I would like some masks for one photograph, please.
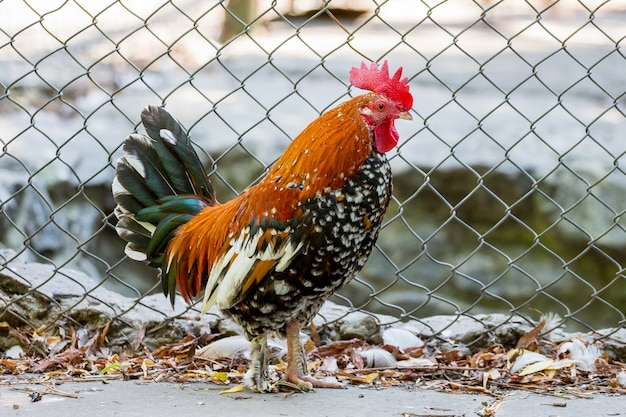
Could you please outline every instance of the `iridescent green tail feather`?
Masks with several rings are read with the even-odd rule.
[[[161,107],[149,106],[142,112],[141,116],[147,135],[132,134],[124,141],[123,148],[124,154],[117,162],[115,178],[112,185],[113,196],[117,204],[115,214],[118,219],[116,230],[121,237],[128,242],[125,251],[130,258],[148,262],[151,266],[159,267],[163,266],[165,252],[169,242],[181,226],[206,207],[218,204],[212,187],[200,160],[195,152],[185,131],[179,123]],[[164,293],[173,299],[175,286],[162,276]]]

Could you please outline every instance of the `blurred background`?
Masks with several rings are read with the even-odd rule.
[[[116,235],[110,186],[123,138],[139,128],[139,112],[148,104],[163,105],[187,127],[222,202],[234,197],[263,174],[293,138],[322,112],[360,91],[349,88],[348,71],[359,62],[388,60],[391,68],[403,67],[415,98],[412,123],[396,123],[402,139],[397,149],[389,153],[394,173],[394,197],[376,248],[362,273],[332,300],[359,309],[387,314],[401,320],[441,314],[468,315],[495,313],[538,317],[538,312],[559,314],[568,329],[583,331],[625,326],[626,202],[626,140],[626,58],[621,47],[625,40],[626,0],[573,0],[443,1],[391,0],[244,1],[148,0],[140,2],[69,0],[4,0],[0,2],[0,244],[0,273],[19,261],[38,262],[51,266],[49,280],[69,269],[83,271],[94,281],[80,282],[86,296],[100,285],[136,299],[158,291],[156,271],[125,258],[122,241]],[[2,300],[5,310],[12,300]]]

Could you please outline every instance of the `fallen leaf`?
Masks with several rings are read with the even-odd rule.
[[[363,376],[355,376],[350,379],[351,382],[357,384],[370,384],[372,381]]]
[[[108,373],[109,371],[119,369],[121,368],[121,364],[117,363],[112,363],[104,368],[100,371],[100,375],[104,375]]]
[[[148,378],[147,377],[148,373],[148,369],[149,367],[153,367],[155,364],[152,360],[148,359],[144,359],[141,364],[141,368],[143,372],[144,377]]]
[[[507,352],[507,359],[511,361],[518,357],[531,352],[530,350],[514,348],[516,349],[512,349]],[[532,353],[536,353],[534,352],[532,352]]]
[[[526,349],[532,351],[537,351],[539,343],[538,340],[538,336],[541,331],[544,327],[546,323],[545,317],[542,313],[541,321],[532,329],[518,340],[516,347],[518,349]]]
[[[372,382],[378,379],[379,378],[379,374],[375,372],[374,373],[370,373],[365,376],[365,380],[366,379],[371,382]]]
[[[310,353],[311,352],[317,348],[317,346],[313,340],[309,339],[308,339],[304,342],[304,346],[303,347],[306,353]]]
[[[558,369],[569,368],[575,366],[576,362],[576,361],[568,359],[560,359],[562,360],[554,361],[552,365],[550,365],[549,369]]]
[[[484,407],[482,411],[477,412],[478,415],[482,417],[489,417],[494,416],[498,409],[503,405],[505,401],[503,400],[499,400],[495,402],[485,407]]]
[[[518,374],[521,376],[523,376],[531,374],[549,369],[554,362],[555,361],[551,359],[545,360],[533,363],[523,368]]]
[[[445,363],[451,363],[459,360],[462,359],[462,355],[460,353],[458,349],[453,349],[453,350],[442,352],[440,356],[438,356],[438,359]]]
[[[138,351],[145,336],[147,327],[145,323],[144,324],[143,322],[139,324],[139,328],[137,332],[137,335],[134,346],[135,351]]]
[[[327,372],[334,373],[339,369],[337,361],[338,360],[334,357],[325,357],[322,362],[322,363],[319,369]]]
[[[355,348],[364,347],[366,343],[362,340],[354,338],[356,339],[335,341],[325,345],[319,347],[312,352],[317,355],[322,357],[329,356],[334,356],[342,354]]]
[[[225,394],[235,393],[243,391],[244,387],[243,385],[237,385],[230,388],[219,392],[220,395]]]
[[[66,373],[65,371],[51,371],[53,372],[48,372],[43,375],[43,381],[46,381],[54,376],[63,375],[67,374]]]
[[[500,371],[497,369],[490,369],[489,371],[483,372],[483,388],[487,388],[487,384],[490,379],[493,380],[497,380],[501,379],[502,375]]]
[[[33,369],[34,372],[46,372],[49,368],[57,366],[61,367],[66,366],[69,364],[75,364],[83,361],[86,356],[85,352],[81,349],[69,348],[64,351],[60,353],[47,358],[40,361]]]
[[[226,372],[212,372],[211,375],[212,378],[222,381],[226,381],[228,378],[228,373]],[[235,392],[237,392],[236,390]]]

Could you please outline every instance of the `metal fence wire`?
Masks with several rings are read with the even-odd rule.
[[[139,111],[148,104],[163,104],[188,130],[222,201],[230,199],[262,175],[295,135],[322,112],[358,93],[349,87],[348,70],[361,61],[389,60],[391,68],[403,67],[415,97],[412,123],[397,123],[402,142],[389,155],[394,173],[394,196],[375,250],[360,276],[332,298],[333,302],[406,320],[438,314],[467,315],[492,312],[528,316],[540,311],[559,314],[570,329],[593,330],[624,327],[626,307],[625,152],[626,58],[623,52],[626,0],[489,0],[232,1],[154,0],[140,2],[69,0],[0,0],[0,248],[0,275],[15,274],[30,287],[18,297],[0,287],[0,317],[27,294],[61,279],[72,282],[85,299],[102,285],[142,304],[145,296],[158,291],[156,271],[124,258],[123,243],[115,234],[111,182],[123,138],[139,128]],[[57,310],[40,313],[49,325],[70,312]],[[40,282],[18,267],[36,261]],[[90,279],[78,280],[72,270],[83,271]]]

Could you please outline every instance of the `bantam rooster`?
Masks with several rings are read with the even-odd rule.
[[[379,70],[376,63],[353,68],[350,73],[350,84],[370,92],[347,101],[324,113],[295,138],[261,181],[226,203],[218,203],[209,179],[183,128],[162,108],[150,106],[140,114],[147,135],[131,134],[123,144],[124,155],[118,161],[112,189],[116,203],[117,233],[128,242],[125,252],[131,258],[160,269],[163,292],[174,301],[176,288],[189,303],[204,290],[202,312],[214,305],[231,315],[251,342],[251,363],[244,379],[245,385],[257,392],[270,392],[278,389],[268,376],[267,335],[273,332],[287,339],[288,357],[284,380],[306,391],[314,387],[338,387],[339,383],[315,379],[309,375],[299,336],[301,328],[311,322],[327,298],[349,281],[361,270],[375,243],[392,191],[391,169],[385,154],[397,144],[399,136],[394,124],[396,118],[412,120],[410,113],[413,101],[406,78],[401,79],[402,67],[390,78],[386,61]]]

